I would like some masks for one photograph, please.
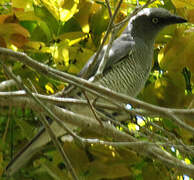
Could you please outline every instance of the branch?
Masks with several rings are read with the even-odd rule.
[[[44,95],[36,93],[32,93],[33,95],[38,97],[40,100],[48,103],[52,103],[53,105],[57,105],[62,107],[66,105],[76,106],[79,105],[84,106],[88,106],[88,104],[86,100],[70,98],[65,98],[52,96],[48,95]],[[5,100],[5,102],[7,101],[6,105],[10,105],[11,106],[12,101],[10,100],[18,100],[22,98],[22,97],[27,100],[27,95],[24,90],[19,90],[21,91],[4,92],[0,92],[0,101],[3,102],[0,104],[2,107],[2,104]],[[177,109],[171,108],[170,110],[177,116],[181,118],[193,121],[194,113],[194,109]],[[145,109],[134,108],[129,110],[124,109],[128,115],[129,113],[131,114],[143,116],[154,117],[158,116],[157,112],[145,110]],[[122,109],[117,106],[113,105],[112,105],[109,103],[105,103],[95,102],[94,107],[102,109],[104,109],[116,111],[121,111]],[[161,116],[158,117],[168,117],[163,115]],[[143,101],[139,101],[142,102],[143,104]]]
[[[132,97],[128,96],[118,93],[112,91],[107,88],[102,87],[90,82],[86,80],[69,74],[64,72],[59,71],[49,67],[49,66],[37,62],[25,54],[24,53],[16,52],[13,51],[5,48],[0,48],[0,55],[5,55],[10,56],[17,59],[18,60],[42,73],[48,75],[64,82],[67,82],[76,86],[91,93],[108,101],[110,101],[114,104],[123,109],[125,109],[125,104],[131,103],[134,107],[139,107],[146,110],[156,112],[158,115],[167,117],[172,120],[181,127],[186,129],[193,133],[194,133],[194,128],[193,128],[185,123],[173,113],[170,109],[157,106],[146,103]]]
[[[16,82],[15,81],[11,79],[12,80],[7,80],[0,83],[0,91],[4,91],[14,86],[16,86]]]
[[[41,113],[41,118],[42,122],[45,127],[45,128],[48,132],[53,142],[54,143],[61,154],[63,159],[67,166],[73,178],[73,179],[78,180],[78,178],[72,165],[70,161],[62,148],[62,147],[56,137],[55,134],[49,126],[48,122],[47,121],[43,115]],[[2,61],[0,63],[2,64],[5,71],[17,84],[20,87],[25,90],[28,95],[29,96],[35,101],[38,106],[43,108],[53,119],[57,119],[57,122],[60,121],[38,98],[32,94],[30,90],[23,84],[21,80],[14,75],[5,65]],[[74,134],[70,132],[72,131],[70,130],[64,126],[66,131],[70,133],[70,134]]]
[[[109,0],[105,0],[108,10],[110,18],[112,18],[112,12],[110,6]]]
[[[121,131],[118,131],[115,127],[110,124],[102,122],[103,123],[103,127],[94,119],[81,115],[77,114],[50,104],[47,104],[47,107],[52,110],[52,111],[55,115],[56,113],[58,118],[63,120],[66,123],[71,124],[78,127],[88,132],[93,132],[97,134],[98,135],[105,137],[110,137],[119,142],[126,142],[128,141],[133,142],[139,144],[136,139],[128,134],[125,133]],[[147,154],[150,158],[156,158],[160,161],[169,165],[169,163],[165,162],[167,161],[171,158],[173,158],[169,153],[168,158],[162,159],[161,156],[165,157],[165,152],[161,149],[157,147],[151,146],[152,144],[146,143],[150,145],[146,146],[142,145],[143,147],[139,146],[139,148],[136,146],[133,147],[137,149],[132,148],[133,146],[129,147],[137,152],[142,154],[143,155]],[[37,107],[37,104],[33,101],[31,100],[27,102],[25,101],[20,101],[12,102],[12,105],[17,107],[22,105],[22,104],[32,108],[39,113],[45,111],[41,108]],[[194,166],[192,165],[186,165],[186,167],[183,161],[177,160],[180,165],[178,166],[183,168],[180,170],[192,177],[194,177]],[[60,126],[56,129],[59,129],[59,133],[62,126]],[[177,167],[175,163],[172,167]],[[158,156],[158,152],[160,152],[160,156]],[[170,167],[172,163],[170,160]],[[53,121],[54,124],[51,125],[57,124],[54,122]],[[1,105],[1,100],[0,103]]]

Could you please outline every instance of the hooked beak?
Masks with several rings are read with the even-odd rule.
[[[169,25],[170,24],[174,24],[183,23],[187,22],[187,20],[179,16],[173,16],[169,17],[167,21]]]

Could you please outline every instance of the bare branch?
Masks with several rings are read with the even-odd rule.
[[[15,52],[8,49],[2,48],[0,48],[0,54],[7,55],[13,57],[35,69],[43,73],[51,76],[64,82],[67,82],[76,86],[80,87],[80,88],[90,92],[95,95],[105,99],[108,101],[110,101],[114,104],[123,109],[125,109],[125,104],[131,103],[134,107],[139,107],[146,110],[156,112],[158,115],[167,117],[171,119],[179,125],[180,127],[185,128],[193,133],[194,133],[194,128],[193,128],[182,121],[175,115],[174,115],[170,109],[165,108],[149,104],[141,101],[132,97],[128,96],[118,93],[112,91],[106,88],[97,85],[81,78],[56,70],[38,62],[29,57],[23,53]]]
[[[12,86],[16,86],[16,82],[15,81],[11,79],[12,80],[7,80],[0,83],[0,91],[4,91],[8,89],[9,88],[14,87]]]
[[[47,121],[43,115],[41,115],[42,117],[41,119],[43,124],[48,132],[48,133],[53,141],[53,143],[54,143],[61,154],[72,176],[75,180],[78,180],[78,178],[72,165],[70,161],[62,148],[62,147],[58,141],[57,138],[52,130],[49,126],[48,122]],[[38,106],[42,107],[51,117],[55,117],[52,119],[57,119],[57,122],[60,121],[43,103],[36,97],[34,96],[33,95],[29,89],[20,81],[22,80],[18,80],[18,78],[7,68],[3,62],[1,62],[5,71],[21,88],[25,90],[30,97],[36,102]],[[70,130],[64,126],[63,126],[67,132],[68,132],[73,135],[75,133],[71,133],[71,130]]]
[[[105,0],[108,10],[110,18],[112,18],[112,13],[110,5],[109,0]]]

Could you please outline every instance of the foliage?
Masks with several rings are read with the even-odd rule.
[[[60,70],[73,74],[78,74],[91,55],[95,53],[103,38],[109,21],[109,15],[106,3],[102,0],[11,0],[1,0],[0,5],[0,47],[5,47],[17,51],[24,52],[38,61]],[[194,64],[194,53],[193,49],[194,39],[194,31],[192,23],[194,23],[194,7],[193,0],[169,0],[167,1],[157,0],[150,6],[155,7],[163,7],[184,17],[190,22],[186,25],[170,26],[160,33],[156,41],[153,68],[150,77],[138,98],[150,103],[162,106],[174,108],[193,108]],[[163,165],[151,159],[140,156],[133,151],[120,148],[115,148],[111,146],[95,145],[91,145],[87,147],[83,147],[75,142],[65,142],[63,146],[77,172],[81,178],[86,179],[171,179],[173,173]],[[13,155],[20,149],[37,133],[40,126],[37,115],[29,109],[13,107],[0,107],[0,154],[0,174],[3,180],[3,170]],[[18,173],[11,179],[38,179],[70,179],[70,176],[58,152],[50,145],[36,155],[27,166]],[[67,84],[52,79],[42,75],[28,67],[20,63],[7,60],[7,65],[11,66],[14,73],[21,76],[23,80],[31,89],[35,88],[39,93],[46,94],[53,94],[63,89]],[[167,119],[159,118],[150,118],[151,121],[172,132],[184,142],[192,146],[194,140],[192,134],[179,128],[172,122]],[[127,0],[122,3],[121,8],[116,18],[115,23],[117,23],[124,19],[136,6],[136,0]],[[193,158],[186,155],[182,155],[177,149],[173,154],[180,159],[187,160],[187,163],[193,163]],[[150,130],[164,137],[166,136],[162,131],[150,126]],[[0,66],[0,82],[8,79]],[[134,121],[124,125],[130,128],[138,126],[134,117]],[[117,3],[115,0],[110,0],[111,11],[114,11]],[[143,4],[147,1],[143,0],[139,4]],[[190,121],[190,126],[194,126]]]

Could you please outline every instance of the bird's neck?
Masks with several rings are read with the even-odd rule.
[[[154,34],[149,31],[142,32],[142,29],[138,28],[140,27],[135,27],[135,26],[129,23],[125,30],[124,31],[125,34],[128,34],[129,37],[135,41],[138,40],[138,41],[140,40],[144,42],[147,46],[151,48],[152,47],[153,47],[155,40],[155,36],[156,38],[157,33]]]

